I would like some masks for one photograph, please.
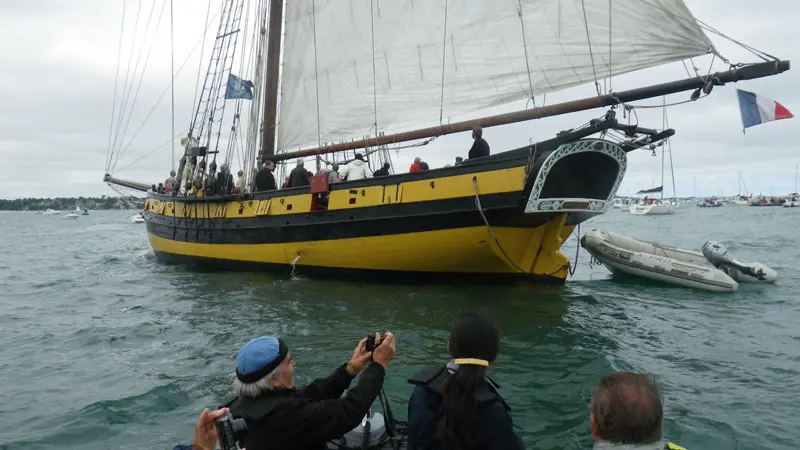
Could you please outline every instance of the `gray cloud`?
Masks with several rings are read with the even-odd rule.
[[[7,169],[0,183],[0,197],[101,195],[113,193],[101,181],[105,173],[117,57],[121,2],[98,1],[6,0],[0,4],[0,54],[4,55],[0,71],[0,153]],[[675,177],[678,195],[693,195],[695,181],[697,195],[737,193],[737,172],[742,171],[751,192],[784,193],[794,190],[795,164],[800,161],[796,148],[797,119],[765,124],[743,134],[733,85],[715,89],[710,97],[693,103],[669,108],[669,124],[678,131],[672,142]],[[800,61],[800,32],[795,25],[800,15],[792,0],[724,0],[686,1],[699,18],[742,42],[782,58]],[[165,10],[123,147],[169,84],[169,13]],[[604,113],[599,110],[485,130],[494,153],[553,136],[556,132],[579,125]],[[189,55],[201,33],[206,13],[204,1],[175,0],[175,68]],[[439,138],[426,147],[391,152],[398,170],[404,170],[417,155],[436,167],[451,163],[457,155],[464,155],[472,143],[468,133]],[[116,166],[118,170],[171,139],[169,92]],[[780,76],[740,83],[738,87],[771,97],[800,115],[797,69]],[[629,155],[629,169],[621,193],[629,193],[661,183],[661,158],[642,150]],[[197,48],[176,80],[176,132],[187,129],[190,120],[200,53]],[[169,144],[119,173],[121,177],[155,183],[165,178],[171,165]],[[618,77],[611,81],[616,91],[687,76],[682,64],[678,63]],[[719,51],[733,62],[755,62],[756,57],[720,37],[709,34]],[[547,103],[594,95],[594,86],[585,86],[547,96]],[[639,123],[649,127],[661,127],[661,109],[638,110]],[[130,43],[133,22],[139,2],[128,0],[125,42]],[[153,1],[141,0],[140,38]],[[121,66],[121,89],[130,48],[125,46]],[[711,57],[695,59],[697,68],[707,72]],[[163,1],[157,0],[153,11],[150,38]],[[496,112],[524,108],[524,102],[497,108]],[[686,100],[688,93],[668,97],[668,102]],[[668,194],[671,190],[671,176],[668,167],[665,177]],[[720,71],[726,67],[718,59],[714,67]],[[212,1],[212,16],[220,2]],[[660,98],[639,103],[658,104]]]

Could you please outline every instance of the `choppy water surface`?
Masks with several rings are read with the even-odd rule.
[[[375,330],[395,332],[399,354],[390,367],[387,387],[396,412],[405,417],[405,402],[411,390],[405,380],[421,366],[444,361],[445,340],[457,314],[485,307],[501,322],[502,355],[491,371],[508,400],[529,449],[590,448],[588,398],[599,377],[617,369],[658,373],[664,392],[668,438],[692,449],[794,449],[800,438],[797,422],[800,402],[800,318],[797,215],[796,209],[734,207],[701,209],[688,205],[672,217],[637,217],[614,211],[583,225],[583,231],[594,226],[696,250],[707,239],[722,240],[738,259],[762,261],[779,271],[779,283],[771,286],[744,285],[734,294],[707,293],[645,282],[611,279],[605,267],[588,267],[588,255],[581,250],[578,270],[565,288],[517,287],[409,286],[278,278],[263,274],[208,273],[157,263],[150,251],[143,226],[130,223],[126,212],[97,212],[74,221],[28,213],[0,213],[0,443],[3,449],[164,449],[191,441],[194,421],[201,408],[217,406],[229,397],[229,378],[237,348],[256,335],[278,333],[286,338],[297,361],[298,382],[304,383],[345,361],[362,334]],[[573,258],[576,247],[573,236],[563,250]]]

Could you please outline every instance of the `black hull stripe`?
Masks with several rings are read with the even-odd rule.
[[[448,199],[381,205],[366,207],[319,211],[279,215],[266,215],[257,217],[239,218],[185,218],[180,216],[162,215],[147,213],[147,220],[171,227],[175,225],[181,228],[232,229],[274,227],[287,227],[317,225],[334,226],[375,219],[388,219],[426,216],[468,211],[477,212],[474,196]],[[487,214],[494,214],[497,209],[506,211],[501,214],[506,217],[512,209],[517,210],[522,216],[523,207],[520,203],[521,191],[480,196],[482,205]],[[196,205],[197,211],[209,212],[210,208],[205,211],[206,205]]]
[[[159,261],[169,264],[177,264],[194,266],[202,270],[246,272],[270,272],[282,277],[297,276],[308,276],[318,278],[330,278],[338,280],[349,280],[366,283],[438,284],[451,282],[460,284],[485,284],[489,283],[500,284],[529,283],[555,285],[563,285],[566,280],[546,275],[511,273],[461,273],[439,272],[393,271],[360,268],[356,269],[298,265],[293,269],[289,264],[260,263],[181,255],[163,252],[154,252]]]
[[[248,227],[236,227],[238,221],[216,222],[217,228],[208,228],[209,220],[192,220],[187,224],[184,219],[176,226],[170,225],[172,217],[160,216],[160,220],[147,220],[147,230],[156,236],[171,240],[184,242],[218,244],[268,244],[301,242],[381,236],[479,226],[486,225],[476,209],[408,216],[354,219],[349,221],[311,223],[287,225],[275,218],[251,219],[247,221]],[[534,227],[544,224],[553,218],[556,214],[523,214],[518,208],[507,208],[488,211],[487,218],[492,226],[503,227]]]

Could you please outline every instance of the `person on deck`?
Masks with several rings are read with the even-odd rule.
[[[165,192],[172,192],[173,189],[176,181],[176,173],[175,169],[170,171],[170,176],[165,180],[164,185]]]
[[[343,435],[357,426],[368,412],[383,385],[386,367],[395,355],[394,336],[387,332],[381,344],[380,334],[376,333],[376,346],[373,352],[366,352],[366,337],[358,343],[349,362],[338,367],[330,377],[318,379],[300,390],[294,387],[294,360],[285,343],[278,338],[271,336],[258,337],[245,344],[237,354],[233,388],[237,398],[228,405],[232,415],[246,419],[248,432],[243,445],[249,450],[325,450],[327,442]],[[341,396],[358,373],[362,373],[357,385],[348,391],[345,397]]]
[[[240,169],[237,173],[237,178],[235,184],[235,193],[240,194],[244,194],[245,190],[245,186],[244,171]]]
[[[391,166],[389,162],[386,162],[381,169],[376,170],[373,174],[373,177],[387,176],[390,175],[390,170]]]
[[[447,351],[453,358],[447,365],[428,367],[407,380],[415,386],[408,405],[408,441],[410,450],[421,449],[441,450],[448,449],[479,449],[516,450],[525,448],[514,430],[509,407],[500,395],[494,382],[486,376],[487,367],[494,362],[499,354],[500,338],[498,329],[489,319],[477,314],[466,314],[461,317],[451,332],[447,345]]]
[[[255,178],[255,191],[259,192],[275,190],[277,189],[277,187],[273,172],[275,165],[273,161],[266,160],[262,168],[257,172]]]
[[[345,178],[349,181],[361,180],[367,178],[372,175],[367,165],[365,164],[363,154],[357,153],[354,160],[344,168],[342,173],[340,174],[342,178]]]
[[[472,136],[474,140],[473,146],[471,148],[468,153],[468,159],[474,159],[482,157],[486,157],[490,155],[490,148],[488,144],[482,137],[482,128],[476,125],[472,131]]]
[[[414,158],[414,162],[410,167],[409,173],[412,173],[417,172],[420,170],[420,166],[421,158],[419,157]]]
[[[214,190],[217,195],[230,195],[234,186],[234,182],[233,177],[228,168],[227,164],[223,164],[220,169],[215,181],[215,188]]]
[[[603,377],[592,392],[590,406],[590,424],[595,450],[623,450],[633,448],[637,450],[686,450],[676,445],[662,440],[663,424],[663,411],[660,390],[653,375],[625,372],[617,372]]]
[[[328,178],[328,183],[331,184],[340,181],[340,177],[338,172],[339,170],[339,165],[337,164],[332,164],[332,169],[329,173]]]
[[[420,161],[419,164],[419,171],[425,171],[429,170],[429,166],[427,162],[423,161]]]
[[[310,186],[310,179],[308,171],[304,167],[304,162],[301,158],[297,163],[296,167],[290,172],[288,179],[287,187],[295,187]]]

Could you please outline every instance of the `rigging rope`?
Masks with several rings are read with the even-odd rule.
[[[126,92],[130,75],[130,68],[134,50],[134,46],[138,32],[138,26],[140,14],[142,0],[140,0],[138,4],[137,12],[134,24],[134,33],[131,42],[131,49],[126,69],[126,75],[122,90],[122,96],[120,102],[120,117],[118,118],[116,130],[113,143],[112,144],[112,148],[116,148],[116,144],[119,136],[119,130],[121,126],[122,117],[124,116],[125,98],[125,92]]]
[[[195,91],[192,102],[192,118],[190,122],[189,130],[190,134],[194,127],[196,118],[196,114],[199,113],[199,104],[197,104],[198,111],[196,112],[194,111],[195,103],[197,99],[197,94],[200,89],[199,80],[202,67],[204,50],[204,44],[201,48],[200,58],[199,59],[197,76],[195,86]],[[207,7],[207,12],[205,22],[205,27],[202,35],[201,42],[205,42],[207,31],[209,27],[209,18],[210,12],[211,0],[208,0]]]
[[[130,139],[127,146],[120,152],[123,153],[128,149],[144,126],[152,115],[156,108],[168,91],[170,86],[168,85],[163,91],[158,99],[137,130]],[[195,45],[176,72],[170,84],[174,83],[175,79],[185,66],[188,61],[197,48],[197,45],[201,43],[202,35],[195,44]],[[115,169],[116,161],[108,172],[112,174]],[[116,159],[118,161],[121,155],[118,155]],[[215,15],[219,14],[219,10]]]
[[[774,60],[778,60],[778,58],[745,44],[730,37],[704,22],[693,16],[694,21],[690,20],[683,16],[674,13],[650,2],[646,0],[638,0],[641,2],[686,22],[699,25],[700,27],[717,35],[733,42],[757,56],[765,61]],[[712,50],[716,55],[718,53],[715,47],[714,49],[712,43]],[[720,54],[719,55],[726,63],[730,63]]]
[[[440,126],[443,122],[443,113],[444,91],[445,74],[446,64],[446,51],[447,29],[448,7],[449,1],[445,0],[445,7],[443,39],[443,51],[442,62],[441,91],[440,114]]]
[[[114,90],[112,106],[111,119],[109,128],[109,132],[107,156],[106,171],[109,171],[113,150],[111,146],[111,140],[113,132],[114,117],[116,106],[116,101],[119,76],[119,69],[120,65],[122,44],[124,31],[126,8],[126,2],[123,0],[122,5],[122,18],[120,28],[120,34],[118,48],[118,56],[116,69]]]
[[[606,91],[606,93],[610,92],[612,88],[612,70],[613,66],[612,51],[612,0],[609,0],[609,50],[608,73],[609,73],[608,80],[608,85]]]
[[[317,45],[316,24],[315,1],[312,1],[312,27],[314,50],[314,66],[315,76],[316,98],[317,129],[318,133],[318,146],[322,147],[321,140],[321,124],[319,100],[319,78],[317,56]],[[373,75],[375,74],[374,53],[374,36],[373,39]],[[376,125],[376,136],[377,134],[377,108],[376,111],[376,117],[375,121]],[[376,103],[376,98],[374,100]]]
[[[120,172],[132,166],[142,160],[148,157],[165,146],[170,143],[176,138],[184,133],[183,130],[162,144],[156,147],[147,153],[143,155],[135,160],[116,170],[116,172]]]
[[[473,176],[472,180],[474,188],[475,194],[475,203],[478,210],[483,220],[486,225],[489,232],[498,248],[510,264],[517,270],[522,273],[528,273],[518,266],[509,256],[502,247],[489,222],[485,214],[480,201],[479,195],[479,191],[477,181],[477,176]]]
[[[171,168],[174,172],[175,166],[175,146],[174,142],[175,130],[175,104],[174,83],[171,83],[171,131],[173,136],[171,145],[172,149],[171,164]],[[171,76],[174,77],[174,28],[173,5],[173,0],[170,0],[170,38],[171,60]]]
[[[149,59],[161,21],[166,3],[165,1],[162,6],[151,43],[139,81],[136,92],[133,97],[133,101],[130,107],[130,112],[121,136],[120,145],[122,144],[129,125],[138,96]],[[146,36],[150,26],[155,5],[157,0],[154,0],[150,11],[139,51],[131,78],[131,83],[124,95],[125,100],[122,107],[124,111],[130,98],[134,82],[146,41]],[[124,116],[123,114],[118,125],[117,133],[118,133]]]
[[[585,1],[581,0],[581,3],[583,11],[583,16],[586,30],[587,40],[593,72],[595,85],[597,93],[600,97],[601,93],[599,82],[597,80],[597,75],[595,65],[593,58],[593,53],[592,46],[590,38],[587,15],[585,5]]]
[[[373,0],[370,1],[371,25],[371,32],[372,54],[373,82],[374,123],[373,126],[375,130],[375,135],[378,136],[378,132],[377,103],[377,78],[376,73],[375,50],[374,18],[373,4]]]
[[[533,103],[533,107],[536,108],[534,93],[530,68],[529,61],[527,46],[522,7],[521,0],[518,0],[518,15],[520,19],[521,28],[523,41],[523,46],[525,54],[527,73],[529,84],[531,94],[530,99]],[[526,103],[526,110],[527,108],[527,101]]]

